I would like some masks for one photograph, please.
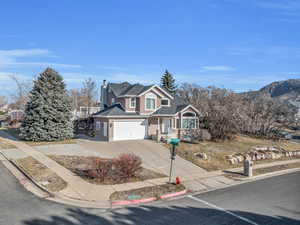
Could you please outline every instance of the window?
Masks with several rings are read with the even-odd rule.
[[[182,123],[182,128],[185,129],[194,129],[199,127],[199,122],[198,118],[197,118],[195,113],[191,112],[187,112],[183,114]]]
[[[146,109],[150,110],[154,110],[156,108],[155,99],[153,98],[146,98]]]
[[[111,98],[112,105],[114,102],[115,104],[115,98]]]
[[[169,100],[167,99],[162,99],[161,101],[161,105],[164,106],[169,106]]]
[[[100,121],[96,121],[96,130],[99,131],[101,126],[101,122]]]
[[[135,108],[136,106],[136,98],[130,98],[130,100],[129,104],[130,108]]]
[[[196,127],[196,118],[184,118],[182,121],[182,128],[185,129],[195,129]]]

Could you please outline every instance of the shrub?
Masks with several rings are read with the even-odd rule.
[[[110,176],[112,172],[113,165],[113,161],[111,160],[96,159],[92,161],[92,163],[91,168],[93,169],[88,170],[87,174],[89,177],[97,179],[102,182]]]
[[[118,157],[118,158],[114,160],[116,168],[116,172],[118,173],[118,178],[120,178],[122,180],[126,180],[130,178],[136,177],[139,172],[140,172],[142,168],[141,166],[142,162],[141,158],[133,154],[123,154]]]
[[[133,154],[123,154],[118,157],[119,158],[108,160],[98,159],[94,159],[91,164],[90,168],[92,168],[87,171],[87,176],[91,178],[99,180],[101,182],[112,180],[118,182],[123,181],[123,182],[135,177],[136,177],[141,170],[142,169],[141,165],[142,161],[139,157]]]

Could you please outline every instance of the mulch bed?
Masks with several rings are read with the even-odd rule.
[[[88,182],[94,184],[109,185],[125,183],[132,182],[144,181],[144,180],[160,178],[166,177],[166,175],[158,173],[148,169],[144,168],[143,167],[139,173],[138,173],[136,177],[131,178],[127,180],[119,181],[114,180],[108,177],[106,180],[102,181],[95,179],[92,178],[87,175],[87,169],[93,160],[98,159],[100,158],[98,157],[90,157],[78,156],[56,155],[48,155],[48,157],[49,157],[61,165],[68,169]],[[106,159],[101,158],[104,160]]]
[[[141,199],[154,197],[158,198],[163,195],[171,193],[173,193],[185,190],[185,187],[181,184],[176,185],[174,184],[162,184],[164,185],[160,185],[135,189],[127,191],[115,192],[111,194],[110,199],[111,201],[122,200],[126,200]]]

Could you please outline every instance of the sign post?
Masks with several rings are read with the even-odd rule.
[[[169,143],[172,145],[170,152],[170,160],[171,158],[170,166],[169,179],[169,183],[171,183],[172,178],[173,162],[175,160],[176,152],[176,146],[178,146],[180,141],[180,139],[176,138],[171,138],[173,139],[169,139],[168,142]]]

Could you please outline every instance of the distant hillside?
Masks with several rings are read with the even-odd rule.
[[[300,108],[300,79],[291,79],[287,80],[274,82],[265,86],[258,91],[252,91],[244,93],[242,94],[249,96],[249,97],[264,96],[273,98],[282,102],[288,102],[299,108]]]

